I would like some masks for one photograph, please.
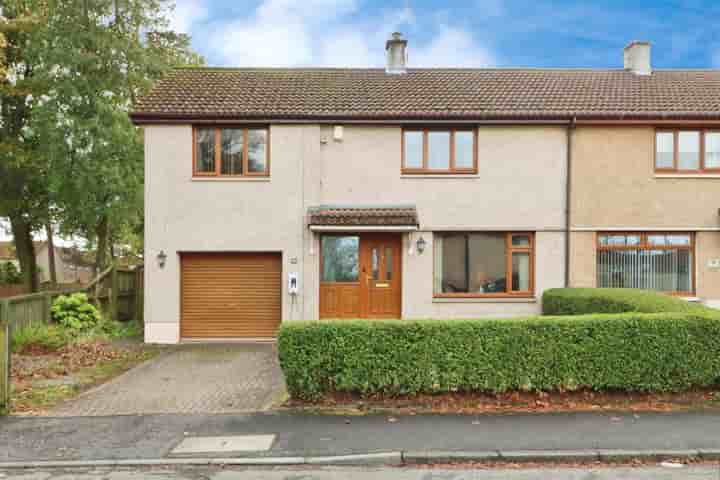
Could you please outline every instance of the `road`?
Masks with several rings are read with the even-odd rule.
[[[198,480],[356,480],[364,479],[385,480],[600,480],[720,480],[720,465],[697,465],[688,467],[672,468],[658,466],[644,467],[595,468],[589,469],[561,468],[476,470],[460,469],[362,468],[341,467],[280,469],[235,468],[231,469],[211,468],[170,468],[62,470],[10,470],[0,471],[0,479],[27,480]]]

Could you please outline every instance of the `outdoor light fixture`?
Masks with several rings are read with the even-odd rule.
[[[423,253],[426,247],[426,243],[425,239],[421,236],[417,241],[416,243],[416,247],[419,254]]]
[[[167,254],[163,251],[165,250],[161,250],[157,255],[158,264],[160,268],[163,268],[165,265],[167,257]]]

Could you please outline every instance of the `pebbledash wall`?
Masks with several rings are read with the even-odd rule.
[[[417,177],[400,174],[402,128],[398,126],[371,126],[345,125],[342,141],[334,141],[330,126],[277,124],[270,126],[270,179],[197,179],[192,177],[192,126],[145,126],[146,230],[146,342],[173,343],[179,341],[180,301],[180,251],[281,251],[283,260],[282,321],[311,320],[319,317],[319,236],[309,231],[306,222],[307,207],[323,204],[364,205],[389,204],[416,204],[421,231],[403,235],[402,318],[446,318],[523,315],[540,312],[539,298],[545,288],[564,286],[564,237],[566,129],[559,126],[478,126],[478,175],[466,176]],[[433,232],[454,230],[501,231],[536,231],[535,298],[498,300],[433,299]],[[300,293],[294,302],[287,293],[285,279],[290,271],[300,274]],[[412,246],[421,234],[429,245],[421,255]],[[168,255],[165,267],[161,269],[155,259],[160,250]]]
[[[720,307],[720,269],[708,264],[711,259],[720,259],[720,175],[707,175],[657,174],[654,170],[655,128],[647,126],[579,126],[575,129],[573,141],[570,260],[570,286],[596,287],[596,233],[611,230],[642,231],[683,231],[696,232],[695,267],[696,295],[709,305]]]

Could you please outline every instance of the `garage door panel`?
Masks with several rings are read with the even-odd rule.
[[[182,297],[181,338],[266,338],[275,337],[280,323],[281,313],[281,255],[269,253],[190,253],[182,255],[181,293]]]

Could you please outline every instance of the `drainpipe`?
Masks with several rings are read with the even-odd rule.
[[[571,212],[571,196],[572,192],[571,188],[572,162],[573,132],[576,126],[576,117],[573,117],[569,123],[566,132],[566,174],[565,197],[565,285],[567,289],[570,285],[570,264]]]

